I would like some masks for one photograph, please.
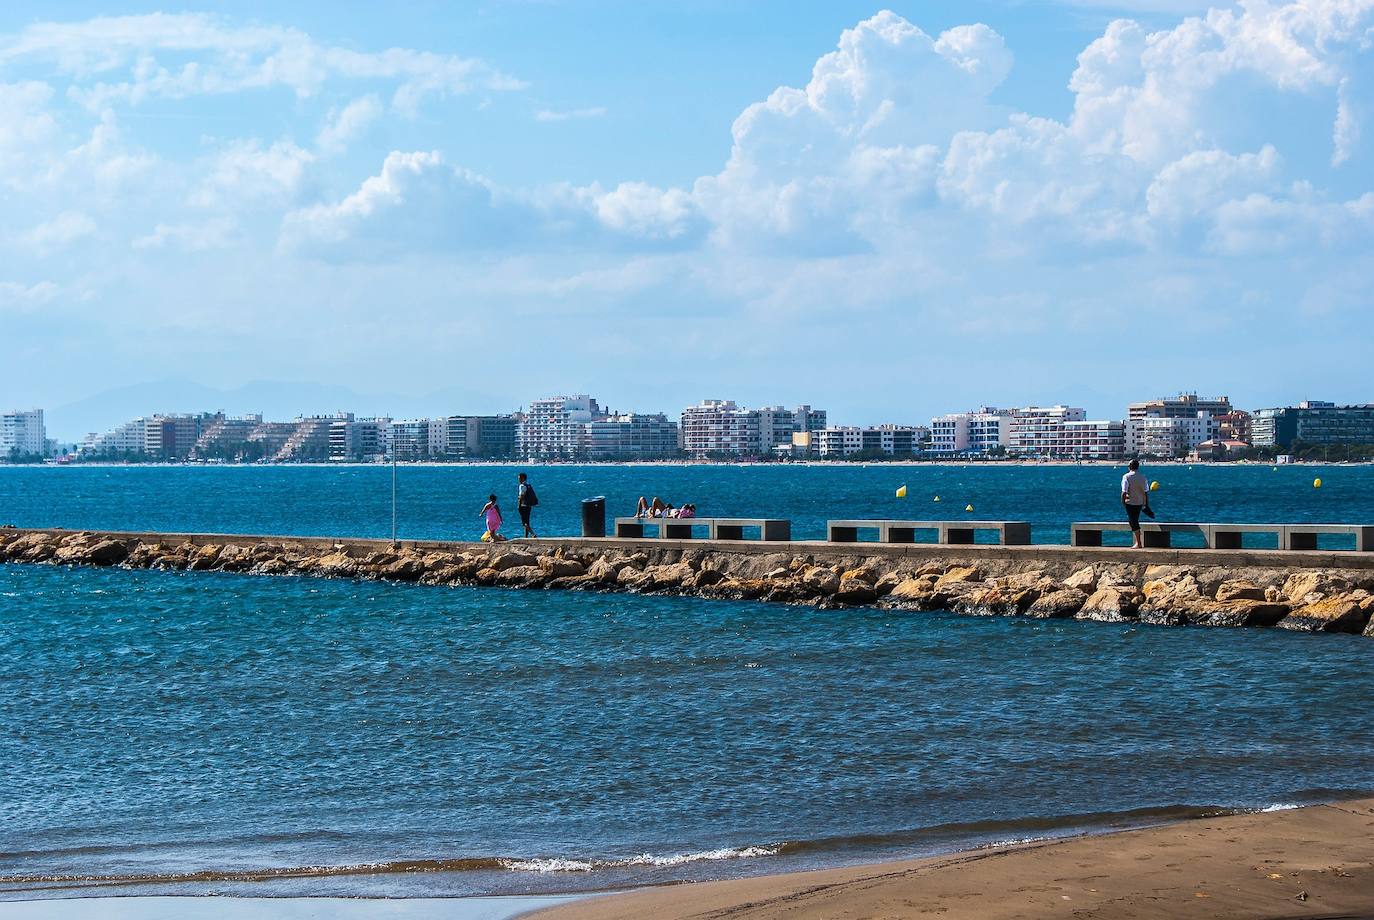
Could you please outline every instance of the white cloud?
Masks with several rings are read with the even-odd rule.
[[[219,248],[228,242],[234,231],[234,224],[226,219],[217,219],[201,223],[157,224],[152,232],[132,240],[131,246],[136,249],[157,249],[168,247],[190,252],[196,252]]]
[[[47,254],[65,247],[76,241],[94,234],[97,228],[95,222],[85,213],[70,211],[61,214],[32,228],[21,235],[20,239],[25,245],[42,254]]]
[[[58,286],[51,281],[43,281],[31,284],[8,281],[0,283],[0,310],[8,310],[16,312],[27,312],[35,310],[53,301],[59,293]]]
[[[590,107],[568,110],[556,110],[542,109],[535,112],[535,120],[542,122],[557,122],[573,120],[593,119],[603,117],[607,114],[607,109],[603,107]]]
[[[383,107],[378,97],[374,94],[369,94],[351,102],[341,110],[331,113],[329,119],[317,136],[317,146],[326,152],[337,152],[343,150],[351,140],[360,135],[383,113]]]
[[[211,158],[208,171],[200,186],[191,196],[191,204],[204,208],[235,209],[258,204],[290,202],[305,179],[307,168],[315,159],[314,155],[289,141],[279,141],[268,146],[255,139],[242,139],[231,142]]]
[[[425,96],[520,88],[524,84],[479,60],[399,48],[370,53],[321,43],[299,30],[269,25],[236,26],[207,14],[158,14],[106,17],[71,23],[36,22],[0,48],[0,67],[35,60],[47,61],[72,80],[71,97],[96,111],[117,103],[136,105],[151,97],[177,98],[276,87],[286,88],[302,97],[314,96],[330,79],[381,80],[397,82],[396,104],[412,111]]]

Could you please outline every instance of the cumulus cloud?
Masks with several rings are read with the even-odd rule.
[[[377,119],[383,114],[383,107],[379,98],[374,94],[369,94],[351,102],[340,110],[331,113],[328,120],[317,136],[317,146],[328,152],[337,152],[343,150],[351,140],[360,135]]]
[[[0,309],[16,312],[26,312],[38,309],[54,300],[59,292],[58,285],[49,281],[43,281],[31,284],[3,280],[0,284]]]
[[[157,224],[152,232],[132,239],[131,246],[135,249],[150,249],[173,248],[189,252],[197,252],[219,248],[229,241],[234,231],[233,222],[226,219],[214,219],[203,223]]]
[[[191,204],[205,208],[236,208],[266,202],[290,202],[304,180],[308,166],[316,157],[288,140],[266,145],[255,139],[233,141],[211,158],[208,170],[198,189],[191,195]]]

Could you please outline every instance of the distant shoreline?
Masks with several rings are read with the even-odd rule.
[[[1123,467],[1128,460],[939,460],[844,461],[810,460],[773,461],[661,460],[609,461],[528,461],[506,460],[454,461],[399,461],[394,465],[404,468],[570,468],[667,467],[758,468],[779,469],[791,467],[850,468],[993,467],[1035,468],[1054,467]],[[0,463],[0,469],[97,469],[120,468],[156,469],[175,468],[213,469],[218,468],[249,469],[335,468],[340,469],[369,468],[389,468],[391,463],[309,461],[296,463],[138,462],[123,463],[105,462],[18,464]],[[1271,466],[1316,467],[1353,467],[1374,466],[1374,461],[1296,461],[1280,464],[1263,461],[1218,461],[1142,460],[1145,467],[1201,467],[1222,469]]]

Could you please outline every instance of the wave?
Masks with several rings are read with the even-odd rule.
[[[1295,808],[1302,805],[1283,803],[1254,808],[1178,805],[1049,816],[948,823],[892,832],[843,835],[666,854],[645,853],[619,858],[568,856],[524,857],[487,856],[396,860],[340,865],[319,865],[236,870],[212,869],[183,872],[121,874],[82,874],[40,873],[0,876],[0,892],[42,888],[85,888],[113,886],[229,882],[250,882],[366,875],[479,872],[577,873],[674,867],[716,861],[883,851],[935,854],[960,848],[981,849],[1025,844],[1087,831],[1118,830],[1180,821]],[[74,848],[67,853],[103,848]]]

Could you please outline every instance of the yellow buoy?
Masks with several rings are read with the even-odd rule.
[[[935,495],[933,501],[936,502],[940,502],[940,499],[941,500],[939,495]]]
[[[904,484],[897,489],[895,494],[897,498],[905,498],[907,495],[907,486]]]
[[[1159,481],[1151,481],[1149,488],[1150,491],[1157,491],[1159,487]]]
[[[975,509],[974,508],[972,504],[967,504],[965,510],[967,512],[971,512]]]
[[[1322,487],[1322,482],[1321,478],[1315,478],[1313,482],[1313,487],[1318,489]]]

